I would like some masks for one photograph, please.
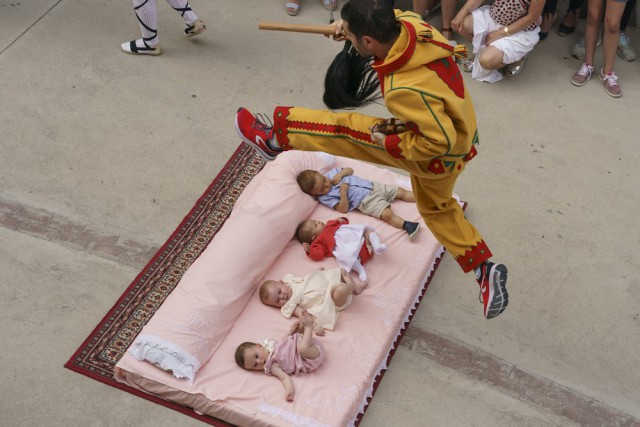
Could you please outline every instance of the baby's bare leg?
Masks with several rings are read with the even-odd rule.
[[[399,187],[397,193],[395,197],[396,201],[398,199],[408,202],[416,202],[415,197],[412,191],[403,189],[404,188]]]
[[[381,214],[380,218],[394,227],[402,230],[404,222],[406,221],[397,215],[388,207]]]
[[[305,310],[302,315],[301,319],[301,323],[304,328],[302,339],[298,341],[297,348],[298,352],[303,358],[308,359],[316,359],[320,354],[320,350],[313,342],[313,331],[312,329],[314,321],[310,314]]]
[[[366,286],[366,283],[361,282],[359,279],[354,280],[346,270],[341,269],[342,282],[332,290],[332,298],[336,307],[340,307],[347,303],[349,297],[353,294],[359,295]]]

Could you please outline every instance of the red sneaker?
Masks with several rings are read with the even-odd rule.
[[[267,142],[272,137],[272,126],[268,125],[244,108],[239,108],[235,118],[235,125],[238,136],[246,143],[253,146],[262,157],[268,161],[274,160],[280,151],[272,149]]]
[[[507,274],[507,267],[502,264],[496,264],[487,260],[481,266],[481,274],[479,279],[477,279],[481,289],[481,301],[484,306],[484,312],[485,318],[490,319],[495,317],[502,313],[506,308],[508,304],[508,293],[506,288]]]

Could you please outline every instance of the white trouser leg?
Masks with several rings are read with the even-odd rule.
[[[189,5],[187,0],[167,0],[170,6],[175,10],[181,13],[181,17],[182,16],[185,23],[190,26],[198,18]]]
[[[156,0],[133,0],[134,10],[140,26],[143,39],[136,40],[136,45],[139,47],[145,47],[144,42],[149,47],[154,47],[158,45],[159,41],[157,29],[157,15]]]

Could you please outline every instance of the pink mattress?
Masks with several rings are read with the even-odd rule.
[[[138,389],[184,405],[229,423],[245,426],[354,426],[372,394],[376,377],[386,368],[387,358],[422,294],[426,281],[444,250],[422,222],[414,204],[397,201],[391,206],[400,217],[421,223],[422,230],[415,242],[410,242],[405,233],[379,220],[354,212],[347,215],[351,222],[368,224],[376,229],[389,250],[365,264],[370,284],[339,317],[335,331],[318,338],[326,349],[327,358],[319,369],[309,374],[292,378],[296,391],[295,402],[285,402],[283,388],[279,380],[261,373],[242,370],[235,363],[233,355],[237,345],[244,341],[260,342],[265,338],[278,338],[285,334],[292,320],[285,319],[276,308],[263,306],[255,291],[264,278],[279,279],[289,273],[301,276],[321,267],[336,268],[335,259],[315,262],[309,259],[298,242],[290,239],[298,222],[307,217],[323,220],[333,219],[340,214],[316,203],[304,194],[290,195],[296,191],[295,174],[305,167],[326,170],[333,166],[353,167],[356,174],[379,182],[399,184],[410,189],[409,179],[391,171],[358,161],[304,153],[291,153],[272,162],[250,183],[227,223],[185,275],[176,289],[143,329],[141,335],[149,334],[188,349],[201,365],[192,384],[127,353],[115,367],[117,380]],[[196,322],[199,330],[175,326]],[[248,210],[255,214],[249,219],[243,218]],[[254,206],[255,198],[264,200]],[[256,224],[263,217],[266,224]],[[278,185],[269,186],[273,179]]]

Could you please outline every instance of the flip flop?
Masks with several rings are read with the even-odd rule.
[[[335,11],[337,9],[338,5],[338,1],[336,0],[321,0],[322,5],[326,10],[333,11],[331,10]]]
[[[299,0],[298,1],[297,3],[291,2],[289,2],[285,3],[285,9],[287,14],[291,16],[295,16],[298,15],[300,9],[300,5]],[[291,9],[293,10],[288,10]]]

